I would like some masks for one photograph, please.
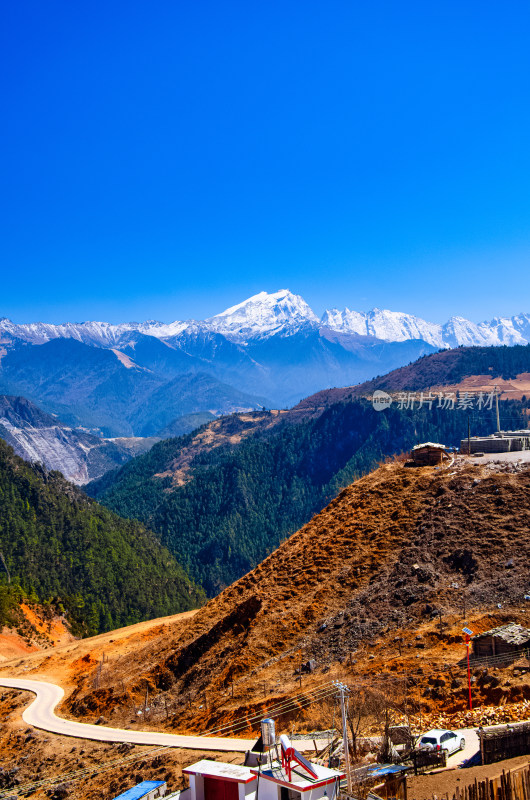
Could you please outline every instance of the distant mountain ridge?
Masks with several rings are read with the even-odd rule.
[[[456,317],[441,326],[408,314],[375,309],[369,313],[329,310],[319,319],[303,298],[285,289],[273,293],[261,292],[204,321],[189,320],[166,323],[152,321],[115,324],[98,322],[56,324],[32,323],[18,325],[5,319],[0,320],[0,394],[23,396],[72,427],[83,427],[98,435],[111,438],[156,436],[183,416],[202,414],[220,415],[263,408],[287,408],[318,391],[365,382],[437,351],[463,345],[486,346],[527,344],[530,340],[530,314],[478,324]]]
[[[315,330],[326,328],[335,332],[371,337],[387,342],[400,342],[418,338],[436,348],[479,345],[524,344],[530,343],[530,313],[522,313],[509,318],[497,317],[491,320],[476,323],[459,316],[452,317],[444,324],[433,323],[411,314],[375,308],[369,312],[329,309],[319,318],[301,296],[284,289],[273,293],[261,292],[204,321],[189,320],[164,323],[157,321],[134,322],[115,324],[95,321],[54,325],[46,323],[30,323],[16,324],[5,318],[0,321],[0,335],[33,343],[41,344],[53,338],[73,338],[88,344],[104,347],[120,346],[125,335],[135,332],[165,340],[179,337],[182,333],[215,332],[238,344],[247,344],[251,341],[278,335],[288,336],[307,328]]]
[[[262,407],[265,401],[236,389],[205,371],[202,361],[176,351],[153,337],[136,335],[140,342],[145,339],[147,346],[141,356],[147,366],[133,362],[126,347],[123,351],[92,346],[71,338],[56,338],[39,345],[19,342],[7,350],[0,361],[0,392],[5,395],[23,396],[48,413],[57,414],[66,425],[87,428],[89,432],[106,437],[154,436],[178,417],[208,411],[215,415]],[[177,363],[165,362],[158,352],[161,349]],[[157,367],[157,359],[161,360],[163,366]]]

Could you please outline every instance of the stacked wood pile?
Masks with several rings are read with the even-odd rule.
[[[502,775],[494,779],[486,779],[482,781],[475,780],[474,784],[469,785],[463,789],[457,789],[456,794],[453,795],[452,800],[530,800],[530,767],[524,767],[519,769],[508,772],[503,771]],[[434,794],[433,800],[439,800]]]
[[[484,706],[476,708],[471,711],[462,711],[451,714],[447,713],[434,713],[422,716],[421,731],[432,728],[445,729],[487,726],[530,720],[530,701],[523,700],[501,706]],[[419,720],[417,716],[414,721],[417,729]]]
[[[343,757],[343,748],[342,739],[339,737],[334,737],[323,749],[319,750],[318,749],[315,741],[314,740],[315,756],[310,760],[322,766],[328,766],[331,764],[338,766],[340,761]]]

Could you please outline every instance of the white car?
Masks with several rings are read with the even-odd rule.
[[[445,751],[449,755],[465,748],[465,738],[450,730],[438,729],[433,729],[421,736],[418,745],[419,749],[427,749],[441,751]]]

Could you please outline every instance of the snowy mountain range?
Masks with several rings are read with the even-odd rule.
[[[168,323],[151,321],[115,324],[95,321],[55,325],[40,322],[16,324],[6,319],[0,320],[0,395],[25,399],[53,418],[30,428],[4,416],[2,436],[29,454],[37,450],[46,463],[55,463],[54,448],[66,474],[80,481],[91,475],[103,453],[79,429],[100,438],[168,436],[185,430],[194,421],[239,411],[265,408],[286,408],[322,389],[355,385],[395,369],[437,350],[463,345],[513,345],[530,343],[530,314],[477,323],[455,316],[442,326],[405,313],[374,309],[370,312],[330,309],[319,318],[301,296],[284,289],[274,293],[262,292],[204,321],[190,320]],[[106,446],[105,457],[115,460],[124,457]],[[91,449],[86,459],[82,448]]]
[[[274,293],[261,292],[204,321],[189,320],[166,323],[152,321],[115,324],[100,322],[66,323],[58,325],[43,323],[30,323],[16,324],[5,318],[0,321],[0,339],[19,340],[34,344],[41,344],[56,338],[72,338],[89,345],[107,348],[120,347],[131,333],[143,334],[168,342],[185,333],[189,335],[217,333],[234,343],[244,346],[276,336],[287,337],[303,331],[330,331],[334,333],[365,337],[391,343],[420,340],[438,349],[460,346],[478,346],[526,344],[530,342],[530,314],[522,313],[510,318],[497,317],[492,320],[476,323],[462,317],[453,317],[443,324],[429,322],[419,317],[402,312],[376,309],[366,312],[332,309],[326,310],[320,319],[302,297],[285,289]]]

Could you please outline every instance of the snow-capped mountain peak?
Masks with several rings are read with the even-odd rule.
[[[249,338],[267,337],[278,334],[287,335],[295,332],[302,327],[309,325],[318,326],[319,319],[302,297],[294,294],[287,289],[283,289],[274,293],[261,292],[236,305],[229,308],[206,321],[209,328],[234,340],[243,341]]]
[[[443,343],[440,326],[409,314],[376,308],[366,313],[352,311],[345,307],[344,312],[334,309],[325,311],[322,320],[322,324],[336,331],[347,333],[355,333],[375,337],[384,341],[403,341],[413,339],[421,339],[434,346],[442,347]]]
[[[0,321],[0,339],[5,342],[17,340],[33,344],[42,344],[56,338],[73,338],[90,345],[105,348],[118,348],[135,332],[171,342],[185,332],[197,331],[218,333],[239,344],[244,344],[278,335],[283,337],[292,335],[302,330],[325,328],[344,334],[356,334],[390,342],[401,342],[409,340],[422,340],[437,348],[464,346],[512,345],[530,343],[530,314],[522,313],[510,318],[497,317],[489,321],[476,323],[460,316],[453,316],[444,324],[433,323],[412,314],[375,308],[367,312],[333,308],[325,311],[320,320],[303,298],[286,288],[273,293],[261,292],[204,321],[189,320],[166,323],[153,320],[117,324],[92,321],[80,323],[49,324],[40,322],[17,324],[4,317]]]

